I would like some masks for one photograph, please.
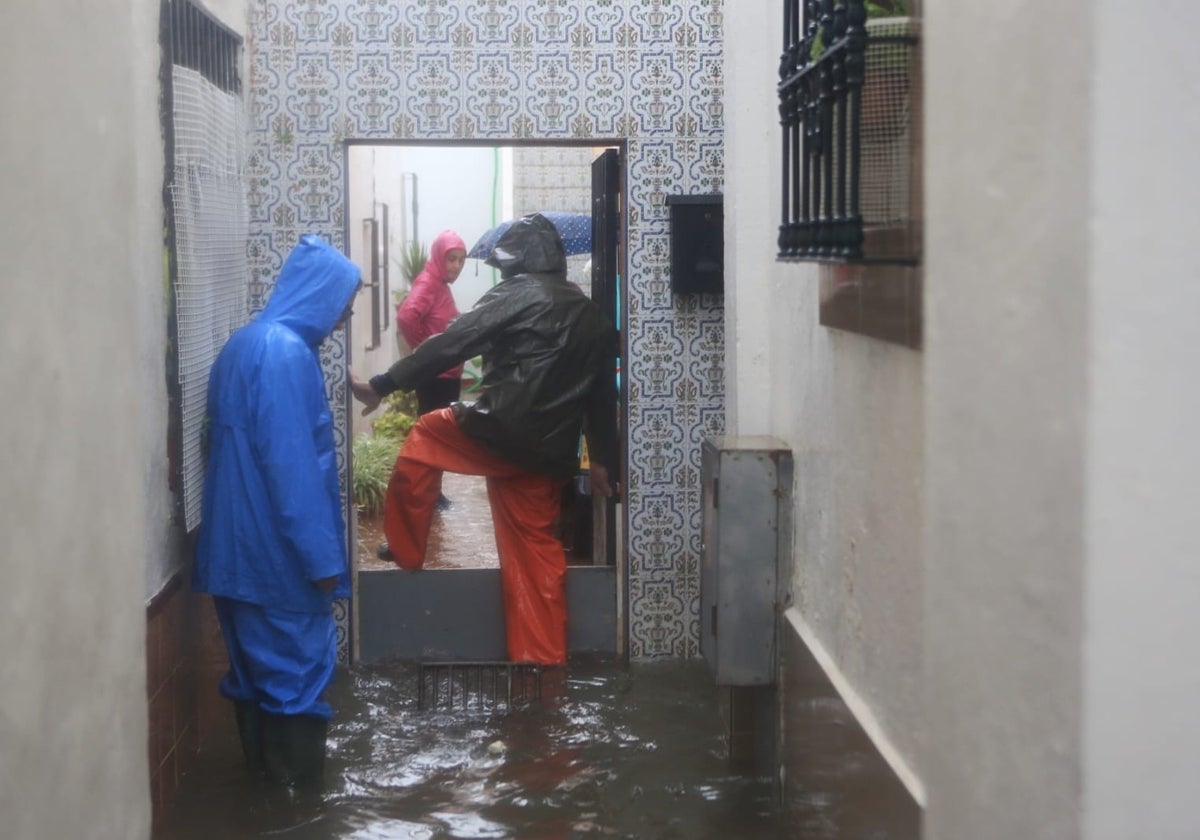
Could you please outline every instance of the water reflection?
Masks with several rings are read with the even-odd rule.
[[[162,838],[265,837],[308,838],[546,838],[768,838],[783,836],[776,824],[769,782],[730,774],[712,686],[702,662],[626,663],[588,658],[544,675],[542,702],[506,713],[416,709],[416,668],[401,662],[355,667],[339,675],[331,698],[339,714],[331,728],[325,793],[306,797],[278,792],[247,777],[230,724],[227,737],[208,747],[157,836]]]

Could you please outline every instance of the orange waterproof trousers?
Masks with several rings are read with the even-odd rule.
[[[566,607],[565,586],[566,560],[563,546],[555,531],[565,479],[529,473],[487,452],[459,430],[451,408],[444,408],[422,415],[408,434],[398,455],[386,494],[384,531],[396,565],[409,570],[420,569],[424,562],[431,525],[444,471],[486,477],[499,560],[506,622],[508,656],[511,660],[553,665],[566,663]]]

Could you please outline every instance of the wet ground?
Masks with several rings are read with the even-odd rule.
[[[449,509],[436,514],[431,528],[425,568],[497,568],[499,564],[485,479],[481,477],[444,473],[443,478],[443,494],[452,501]],[[382,516],[370,519],[360,516],[358,523],[358,569],[396,568],[392,562],[377,558],[376,548],[384,538],[382,531]]]
[[[487,494],[486,481],[483,477],[445,473],[443,477],[443,493],[451,502],[449,508],[435,514],[430,533],[425,569],[454,568],[498,568],[499,560],[494,539],[492,517]],[[378,558],[376,548],[385,538],[382,531],[382,516],[368,517],[360,515],[357,522],[357,568],[368,570],[396,568],[391,561]],[[568,563],[591,563],[590,557],[577,557],[571,553],[573,536],[565,531],[562,535],[568,550]],[[566,509],[563,514],[569,520],[574,512]],[[585,498],[580,504],[590,504],[590,499]],[[590,541],[590,533],[585,540]]]
[[[418,710],[416,665],[405,661],[355,667],[340,673],[329,697],[338,713],[330,729],[325,791],[307,796],[289,796],[250,777],[242,762],[232,720],[217,729],[225,735],[210,740],[157,836],[167,840],[190,838],[420,838],[520,838],[524,840],[615,838],[711,840],[782,837],[768,780],[730,773],[713,686],[704,663],[697,661],[630,663],[587,657],[543,674],[542,699],[508,711]]]
[[[341,670],[328,696],[337,713],[329,732],[325,790],[315,795],[291,796],[251,776],[244,767],[230,705],[217,700],[220,718],[208,724],[196,768],[182,782],[180,793],[155,835],[162,840],[229,838],[294,838],[298,840],[439,840],[453,838],[516,838],[520,840],[565,840],[569,838],[637,838],[641,840],[766,840],[784,836],[777,827],[769,781],[731,773],[712,679],[702,660],[628,663],[616,658],[572,658],[567,668],[544,671],[540,701],[498,711],[417,709],[418,663],[397,660]],[[498,566],[484,479],[446,473],[443,488],[453,507],[435,517],[426,568],[474,568]],[[381,536],[377,522],[359,520],[358,568],[395,568],[374,555]]]

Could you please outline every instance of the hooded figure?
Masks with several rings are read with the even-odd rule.
[[[410,290],[396,310],[397,323],[407,345],[414,350],[432,335],[442,332],[459,314],[450,286],[458,277],[464,265],[467,251],[465,243],[457,233],[447,229],[435,237],[430,248],[430,255],[422,270],[414,279]],[[461,379],[462,365],[460,364],[438,374],[437,378],[451,380],[455,385],[453,397],[439,405],[420,408],[420,413],[448,405],[458,397],[457,386]],[[422,391],[418,388],[418,398]]]
[[[467,252],[465,242],[453,230],[445,230],[435,238],[430,248],[430,255],[422,271],[414,278],[411,289],[397,309],[396,318],[399,329],[408,347],[415,349],[431,336],[442,332],[459,314],[451,289],[463,268]],[[460,398],[463,365],[459,363],[415,385],[418,415],[451,405]],[[439,494],[438,509],[445,510],[450,506],[450,500]]]
[[[230,337],[211,370],[208,389],[209,446],[203,507],[193,580],[193,590],[212,594],[230,658],[230,669],[219,685],[221,693],[234,701],[248,763],[289,784],[319,780],[324,753],[325,726],[333,711],[321,698],[332,677],[336,660],[336,634],[331,602],[349,595],[348,563],[332,424],[317,348],[347,315],[360,283],[358,267],[318,237],[306,234],[288,257],[265,309]]]
[[[615,374],[610,365],[615,351],[615,332],[598,307],[566,278],[566,259],[557,229],[545,217],[535,214],[519,219],[499,238],[487,263],[500,269],[503,280],[482,296],[476,305],[368,384],[351,380],[355,395],[370,407],[394,390],[406,390],[451,365],[481,354],[484,373],[476,401],[423,415],[405,439],[390,482],[385,507],[385,531],[391,556],[402,568],[417,569],[423,564],[434,503],[439,495],[443,470],[487,476],[504,592],[509,659],[559,665],[566,660],[565,553],[553,527],[558,517],[563,485],[578,471],[580,432],[587,436],[594,493],[609,494],[608,467],[613,459],[615,418],[611,416]]]

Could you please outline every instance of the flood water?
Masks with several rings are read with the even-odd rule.
[[[714,689],[705,664],[697,660],[634,663],[590,656],[544,672],[541,700],[499,711],[417,708],[417,665],[401,661],[353,667],[340,673],[329,695],[337,714],[330,728],[324,792],[294,797],[250,778],[242,762],[232,720],[202,754],[198,769],[184,779],[181,792],[157,836],[177,840],[184,838],[507,838],[558,840],[565,838],[781,838],[770,781],[730,772]]]

